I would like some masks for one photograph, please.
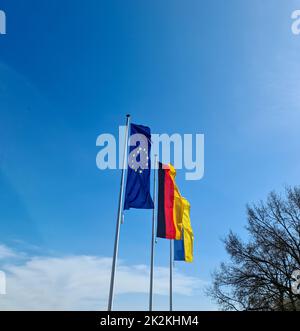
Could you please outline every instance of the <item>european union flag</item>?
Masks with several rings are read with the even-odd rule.
[[[154,207],[150,192],[150,185],[151,163],[150,157],[151,147],[151,133],[150,128],[142,125],[131,124],[130,129],[130,145],[128,161],[127,179],[126,186],[124,207],[125,211],[131,208],[144,209],[153,209]]]

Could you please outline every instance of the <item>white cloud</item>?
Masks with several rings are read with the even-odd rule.
[[[16,257],[16,253],[12,250],[6,246],[4,245],[0,245],[0,260],[8,258]]]
[[[85,256],[50,257],[38,256],[25,259],[23,254],[22,259],[14,263],[5,264],[0,268],[6,273],[7,283],[7,294],[0,297],[0,310],[78,310],[102,310],[106,309],[111,267],[111,259],[103,257]],[[117,274],[115,292],[117,301],[118,295],[128,294],[132,295],[139,294],[148,294],[149,286],[149,268],[144,265],[128,265],[120,260]],[[183,274],[174,269],[174,294],[188,296],[200,289],[204,283],[200,280]],[[168,295],[169,287],[169,269],[164,267],[156,267],[155,272],[155,283],[154,294]],[[127,307],[130,309],[130,302]]]

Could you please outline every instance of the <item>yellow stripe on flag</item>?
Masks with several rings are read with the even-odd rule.
[[[190,205],[189,201],[182,197],[182,201],[184,208],[182,222],[183,226],[183,230],[185,257],[185,261],[188,262],[192,262],[193,260],[193,246],[194,236],[193,231],[191,226],[190,215]]]

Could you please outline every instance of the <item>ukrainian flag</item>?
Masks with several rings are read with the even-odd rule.
[[[182,202],[184,210],[183,209],[182,226],[182,239],[180,240],[174,240],[174,259],[175,261],[179,261],[192,262],[193,260],[193,245],[194,237],[190,219],[190,203],[184,198],[182,198]]]

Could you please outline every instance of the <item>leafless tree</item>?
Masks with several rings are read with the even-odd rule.
[[[300,310],[300,297],[291,287],[294,280],[291,275],[295,270],[300,269],[300,187],[287,188],[284,198],[273,192],[269,195],[267,201],[247,207],[248,221],[246,228],[249,235],[247,242],[242,241],[236,234],[230,232],[224,241],[225,247],[231,262],[221,264],[219,269],[213,273],[213,285],[207,291],[210,296],[215,299],[223,310]]]

